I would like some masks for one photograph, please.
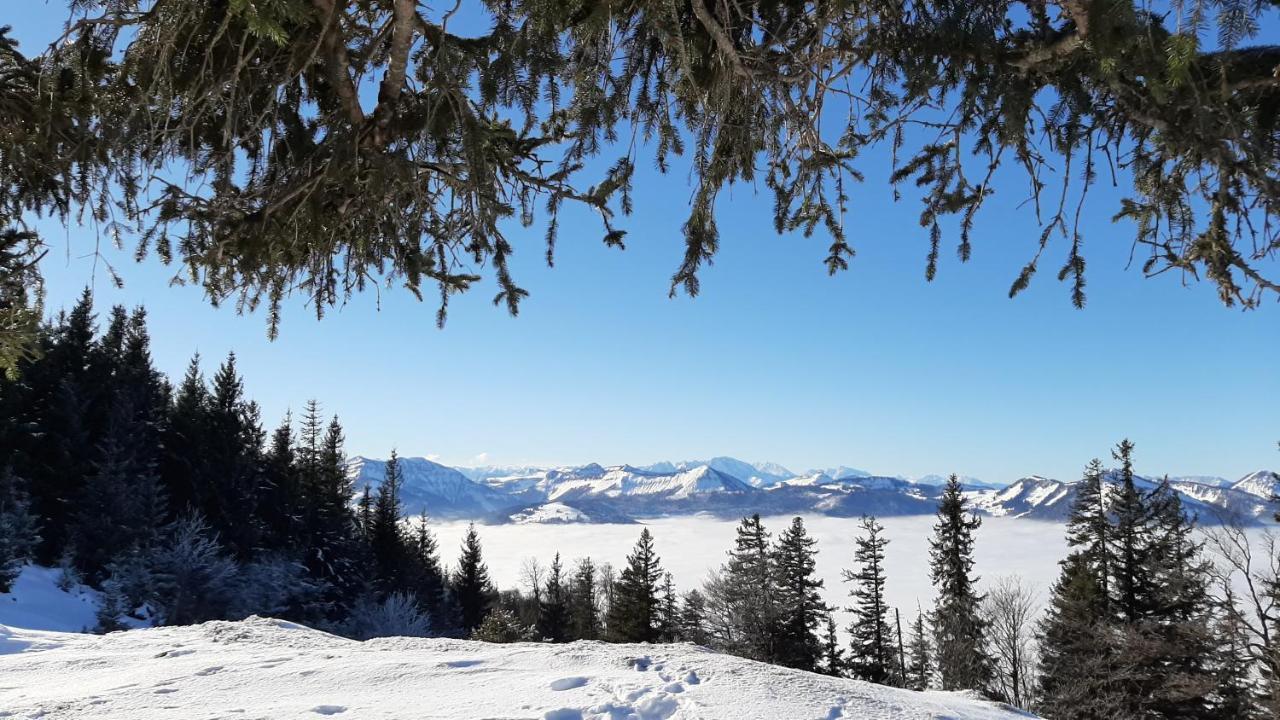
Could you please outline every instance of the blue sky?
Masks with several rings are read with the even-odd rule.
[[[393,287],[356,298],[318,323],[308,307],[290,304],[278,340],[267,341],[263,313],[239,317],[232,306],[212,309],[198,287],[169,287],[177,268],[133,263],[130,252],[105,249],[94,270],[94,228],[41,223],[52,249],[44,264],[50,309],[67,306],[87,283],[100,304],[145,304],[150,314],[156,363],[175,376],[198,350],[209,369],[233,349],[269,425],[313,396],[343,419],[350,452],[382,457],[392,448],[453,464],[627,462],[635,464],[723,454],[781,463],[795,470],[841,463],[885,474],[963,473],[999,482],[1034,473],[1068,479],[1126,435],[1137,443],[1139,472],[1228,476],[1279,465],[1280,309],[1273,301],[1253,313],[1224,308],[1212,288],[1170,275],[1148,280],[1127,264],[1133,228],[1110,223],[1119,192],[1099,184],[1081,221],[1089,266],[1087,309],[1076,311],[1055,275],[1067,249],[1052,244],[1030,289],[1014,301],[1006,297],[1009,285],[1033,251],[1040,228],[1024,207],[1025,181],[1013,174],[979,216],[970,263],[955,261],[953,231],[946,238],[937,281],[924,282],[927,235],[917,224],[918,205],[911,197],[893,204],[883,156],[864,160],[868,181],[854,189],[847,227],[858,254],[848,272],[829,278],[821,264],[829,238],[774,234],[767,189],[733,186],[720,201],[721,253],[702,274],[702,295],[667,299],[667,286],[682,254],[681,228],[690,194],[684,165],[661,177],[641,151],[634,215],[617,223],[628,232],[625,252],[603,247],[599,223],[584,212],[564,218],[554,270],[543,264],[542,228],[509,227],[516,280],[531,292],[517,319],[492,306],[490,284],[453,300],[446,329],[434,328],[434,308]],[[61,22],[61,2],[8,17],[28,53],[49,40]],[[117,291],[102,266],[105,258],[126,280]]]

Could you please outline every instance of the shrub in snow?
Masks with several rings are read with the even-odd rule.
[[[225,555],[217,539],[200,515],[194,514],[176,520],[166,528],[164,541],[154,553],[152,568],[154,579],[157,610],[165,625],[192,624],[225,617],[236,592],[238,568],[235,562]]]
[[[428,615],[419,608],[416,598],[410,593],[397,592],[390,594],[380,602],[369,596],[362,597],[355,604],[348,618],[339,628],[339,633],[358,640],[365,640],[377,637],[404,636],[411,637],[426,637],[430,635],[431,625]]]
[[[57,587],[64,592],[69,592],[76,587],[83,584],[83,577],[74,564],[74,552],[72,548],[68,547],[59,558],[59,573],[57,583]]]
[[[241,619],[254,615],[278,617],[297,617],[319,594],[320,586],[308,576],[305,566],[299,562],[286,556],[268,556],[240,566],[237,584],[237,589],[228,611],[228,618]]]
[[[108,632],[129,627],[128,617],[140,622],[148,621],[150,614],[149,604],[154,601],[156,590],[155,576],[152,571],[153,558],[135,549],[131,549],[112,560],[107,567],[107,578],[102,584],[102,602],[98,612],[97,632]]]
[[[472,634],[472,639],[492,643],[511,643],[525,640],[529,634],[529,628],[523,627],[513,613],[503,608],[499,607],[489,612],[480,625]]]

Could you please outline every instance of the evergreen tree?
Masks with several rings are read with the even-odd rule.
[[[399,493],[404,480],[397,455],[394,449],[386,462],[384,479],[379,487],[372,510],[367,532],[370,550],[374,561],[374,583],[385,593],[408,590],[412,580],[410,554],[407,539],[401,526],[402,506]]]
[[[684,594],[681,605],[679,623],[679,633],[682,640],[703,646],[709,645],[709,638],[706,627],[706,601],[702,593],[695,588]]]
[[[205,463],[204,487],[200,498],[202,511],[211,528],[238,560],[247,560],[253,555],[261,536],[257,506],[262,479],[262,458],[264,435],[260,424],[258,407],[244,396],[243,380],[238,373],[234,352],[219,368],[213,379],[206,422],[207,434],[203,439]]]
[[[1035,709],[1044,716],[1069,720],[1092,720],[1111,717],[1123,707],[1123,687],[1129,678],[1123,675],[1113,648],[1115,629],[1101,610],[1107,602],[1096,572],[1096,562],[1078,550],[1062,561],[1062,573],[1052,589],[1049,605],[1040,623],[1039,699]]]
[[[822,659],[819,671],[825,674],[835,677],[842,677],[848,664],[837,633],[837,625],[833,614],[828,612],[824,618],[825,627],[822,639]]]
[[[802,519],[795,516],[788,528],[780,535],[773,553],[778,621],[775,654],[777,663],[789,667],[815,672],[822,653],[822,646],[819,630],[829,611],[821,596],[824,581],[816,577],[817,541],[808,535]]]
[[[122,397],[116,404],[92,474],[86,479],[73,507],[70,539],[77,567],[91,584],[98,584],[106,577],[108,565],[115,555],[149,548],[159,526],[163,524],[166,505],[159,479],[142,443],[148,437],[141,429],[130,402]]]
[[[25,563],[31,559],[39,539],[37,520],[30,510],[27,496],[9,465],[0,465],[0,593],[8,593],[12,583]]]
[[[597,598],[596,566],[589,558],[584,558],[577,563],[570,586],[569,597],[570,631],[572,639],[583,640],[595,640],[600,638],[601,632],[600,608]]]
[[[557,553],[551,565],[540,600],[536,627],[539,638],[554,643],[569,641],[572,632],[571,623],[570,590],[565,578],[559,553]]]
[[[1264,716],[1261,699],[1252,670],[1253,661],[1249,646],[1251,639],[1248,630],[1236,605],[1237,601],[1229,584],[1224,588],[1220,613],[1213,629],[1217,642],[1212,664],[1214,675],[1214,690],[1210,699],[1210,713],[1205,716],[1223,720],[1261,720]]]
[[[911,637],[909,645],[909,660],[905,669],[906,687],[914,690],[921,691],[928,689],[931,685],[933,663],[931,643],[925,625],[925,614],[918,609],[916,619],[912,626]]]
[[[613,599],[608,609],[607,629],[610,638],[616,642],[656,642],[658,635],[658,626],[659,580],[662,576],[660,561],[654,550],[653,538],[648,528],[644,528],[634,549],[627,559],[627,565],[622,571],[615,585]]]
[[[262,546],[270,550],[292,550],[298,546],[298,534],[301,528],[304,513],[302,491],[300,485],[291,414],[286,413],[285,418],[272,434],[264,460],[263,478],[258,505],[258,514],[263,531]]]
[[[487,566],[483,563],[480,540],[475,526],[471,523],[464,538],[460,558],[452,579],[452,590],[460,609],[462,629],[469,634],[474,633],[489,612],[494,592],[489,578]]]
[[[512,643],[521,641],[525,639],[525,628],[521,626],[514,613],[502,607],[495,607],[485,615],[483,620],[475,630],[471,633],[470,638],[474,640],[493,643]]]
[[[174,394],[172,406],[164,432],[161,474],[175,516],[197,511],[201,508],[204,491],[204,479],[208,473],[204,442],[209,433],[208,420],[210,400],[207,386],[200,368],[200,358],[197,354],[191,360],[183,377]]]
[[[669,572],[665,572],[661,593],[660,603],[658,607],[657,632],[659,642],[676,642],[683,639],[680,632],[680,598],[674,586],[673,575]]]
[[[709,601],[724,609],[726,627],[720,642],[722,650],[764,662],[776,662],[781,612],[778,603],[777,582],[769,536],[758,514],[742,519],[736,531],[735,546],[722,570],[720,583],[706,586]]]
[[[887,684],[896,677],[897,662],[893,638],[887,619],[888,608],[884,596],[886,580],[884,567],[885,549],[889,541],[882,535],[883,528],[874,517],[864,516],[861,520],[862,534],[855,538],[855,571],[843,570],[844,581],[855,583],[850,595],[854,598],[853,619],[849,628],[851,643],[849,666],[855,677],[871,682]]]
[[[946,485],[939,505],[933,537],[930,542],[931,580],[937,592],[934,609],[930,623],[934,631],[937,669],[941,690],[987,690],[991,676],[991,661],[986,653],[984,637],[985,625],[980,609],[983,597],[976,592],[977,579],[973,575],[973,531],[980,526],[981,520],[975,515],[966,513],[967,502],[957,476],[953,474]]]
[[[438,635],[452,636],[461,632],[458,609],[448,589],[440,561],[437,540],[429,528],[427,515],[424,511],[419,516],[412,538],[411,548],[416,570],[416,595],[431,617],[433,628]]]

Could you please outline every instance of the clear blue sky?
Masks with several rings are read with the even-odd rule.
[[[681,227],[689,197],[684,167],[660,177],[641,155],[633,216],[618,223],[628,231],[626,252],[604,248],[598,223],[584,212],[565,219],[554,270],[542,264],[541,228],[511,228],[516,279],[531,293],[517,319],[492,306],[489,284],[453,300],[447,328],[434,329],[434,307],[393,288],[356,298],[318,323],[300,302],[288,308],[279,340],[267,341],[264,316],[210,308],[198,287],[169,287],[176,270],[102,246],[126,283],[119,291],[88,257],[96,243],[94,228],[42,223],[53,250],[44,262],[50,309],[67,306],[87,283],[101,305],[144,303],[150,314],[156,363],[176,376],[197,350],[211,367],[233,349],[269,426],[313,396],[343,419],[350,453],[384,457],[391,448],[449,463],[644,463],[724,454],[783,463],[794,470],[842,463],[889,475],[958,472],[998,482],[1033,473],[1068,479],[1126,435],[1137,443],[1139,472],[1237,476],[1280,463],[1280,308],[1273,302],[1252,313],[1222,307],[1209,284],[1184,284],[1177,275],[1145,280],[1137,267],[1126,270],[1133,228],[1110,223],[1118,193],[1099,184],[1082,220],[1089,268],[1087,310],[1075,310],[1055,273],[1066,252],[1061,241],[1051,247],[1032,287],[1016,300],[1006,298],[1008,286],[1034,250],[1039,226],[1024,208],[1025,181],[1013,174],[979,216],[970,263],[954,260],[954,232],[948,234],[936,282],[923,282],[927,234],[917,226],[914,199],[893,204],[880,157],[864,162],[869,182],[854,189],[848,225],[858,254],[848,272],[828,278],[822,265],[828,238],[774,235],[766,188],[733,187],[720,202],[721,253],[702,275],[702,296],[667,299],[667,286],[682,253]],[[6,18],[29,53],[56,34],[64,3],[26,6]]]

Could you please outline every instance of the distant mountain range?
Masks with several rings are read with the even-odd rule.
[[[729,518],[755,512],[766,514],[817,513],[835,516],[932,514],[935,510],[945,476],[929,475],[911,478],[879,476],[845,466],[797,474],[773,463],[750,463],[727,456],[704,461],[662,462],[641,467],[588,465],[556,468],[522,467],[452,468],[421,457],[399,458],[404,477],[401,495],[406,512],[448,519],[472,519],[487,522],[545,523],[630,522],[637,518],[701,513]],[[1249,524],[1269,519],[1274,509],[1269,501],[1280,489],[1280,475],[1264,469],[1231,483],[1220,478],[1169,478],[1187,508],[1207,524],[1233,517]],[[975,478],[961,478],[976,511],[987,515],[1057,521],[1066,517],[1075,496],[1075,484],[1031,475],[1004,487],[985,483]],[[374,491],[384,480],[385,462],[356,456],[348,461],[348,472],[357,495],[367,486]],[[1155,478],[1139,478],[1144,487],[1154,485]]]

